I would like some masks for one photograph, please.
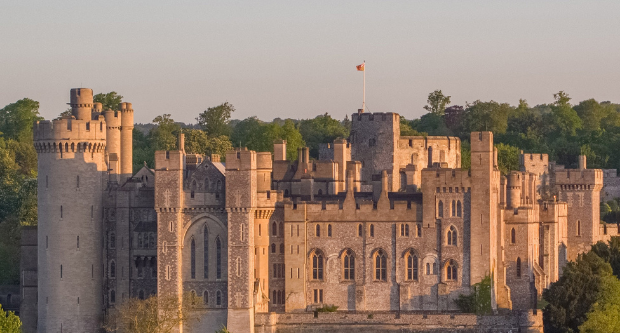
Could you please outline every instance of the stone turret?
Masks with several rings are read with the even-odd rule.
[[[35,148],[38,154],[38,323],[39,332],[94,332],[100,328],[102,312],[102,226],[102,196],[107,170],[104,158],[106,146],[106,125],[103,116],[90,120],[93,106],[92,89],[71,89],[72,118],[35,122],[33,130]]]
[[[133,165],[133,144],[132,137],[134,120],[132,104],[130,103],[119,103],[119,111],[122,115],[121,120],[121,152],[120,161],[121,159],[120,172],[123,179],[131,178]]]

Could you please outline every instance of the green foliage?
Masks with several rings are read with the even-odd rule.
[[[342,123],[337,120],[332,118],[329,114],[325,113],[324,115],[320,115],[312,119],[301,120],[299,130],[303,138],[310,150],[310,156],[317,159],[319,156],[319,145],[323,143],[331,143],[338,138],[348,138],[349,134],[349,130]]]
[[[243,120],[235,125],[231,137],[232,144],[244,146],[251,150],[273,152],[273,144],[275,140],[282,139],[287,141],[287,158],[293,160],[297,159],[297,149],[304,146],[305,143],[299,130],[293,121],[289,119],[285,120],[281,126],[278,122],[266,123],[255,117],[251,117]]]
[[[443,115],[447,105],[450,103],[450,96],[444,96],[441,90],[436,90],[428,95],[427,104],[424,108],[430,113],[441,115]]]
[[[467,106],[466,113],[466,120],[468,132],[477,131],[491,131],[495,134],[501,134],[505,133],[507,129],[508,119],[509,115],[513,112],[513,107],[506,103],[499,103],[494,101],[484,102],[478,100]]]
[[[21,333],[21,329],[22,323],[19,318],[19,317],[15,315],[12,311],[5,312],[0,304],[0,332],[5,333]]]
[[[108,93],[100,93],[93,96],[94,103],[102,103],[102,110],[105,111],[110,109],[115,111],[119,111],[119,104],[122,102],[123,96],[117,94],[117,93],[113,91]]]
[[[421,133],[427,133],[432,136],[439,136],[454,135],[447,126],[442,115],[438,113],[427,113],[420,118],[412,121],[410,126],[414,130]]]
[[[464,169],[470,169],[471,167],[471,145],[469,141],[462,141],[461,144],[461,168]]]
[[[218,330],[215,331],[215,333],[231,333],[227,328],[226,326],[222,325],[222,327]]]
[[[610,276],[602,279],[600,297],[597,302],[593,305],[592,309],[587,315],[587,319],[579,328],[579,332],[584,333],[613,332],[620,332],[620,280],[614,276]]]
[[[336,312],[339,307],[334,305],[324,305],[320,308],[317,308],[316,311],[319,312]]]
[[[494,145],[498,152],[498,167],[503,175],[509,174],[511,170],[519,170],[519,149],[516,147],[501,143]]]
[[[39,102],[26,98],[25,98],[14,103],[5,106],[4,108],[0,109],[0,131],[5,139],[9,139],[31,144],[33,142],[32,127],[34,122],[42,119],[39,114]]]
[[[229,122],[232,114],[235,110],[234,106],[227,102],[217,106],[209,108],[201,113],[199,115],[196,119],[201,127],[206,133],[207,135],[217,137],[230,135],[230,129]]]
[[[544,298],[548,303],[543,315],[545,332],[553,333],[560,332],[578,332],[578,327],[585,322],[587,313],[591,311],[592,306],[599,300],[604,289],[605,280],[612,277],[612,267],[594,252],[594,250],[580,255],[575,262],[569,262],[564,269],[561,278],[542,293]]]
[[[492,282],[490,276],[485,276],[485,278],[480,282],[473,285],[471,294],[467,295],[460,295],[455,301],[456,304],[462,312],[469,313],[475,313],[479,315],[487,315],[492,313],[491,294],[491,286]]]
[[[183,129],[183,133],[185,134],[185,150],[187,153],[198,154],[202,154],[206,156],[213,154],[219,154],[224,159],[227,151],[233,149],[232,144],[227,136],[217,136],[209,137],[203,130],[191,129]]]
[[[153,147],[154,151],[163,150],[173,150],[177,149],[178,135],[182,127],[179,124],[175,123],[170,114],[165,114],[156,117],[152,121],[157,124],[157,127],[151,130],[149,134],[151,143]]]

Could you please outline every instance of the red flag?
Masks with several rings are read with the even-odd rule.
[[[365,69],[365,61],[363,64],[356,66],[357,70],[360,71],[364,71]]]

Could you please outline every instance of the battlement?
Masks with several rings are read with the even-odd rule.
[[[184,154],[180,151],[155,151],[155,165],[156,169],[171,170],[183,170],[184,162]]]
[[[568,204],[565,202],[548,201],[544,201],[540,203],[539,214],[541,222],[553,222],[558,220],[557,217],[566,217],[567,215]]]
[[[134,111],[132,107],[132,103],[122,102],[124,103],[119,103],[119,112],[123,115],[121,118],[122,126],[128,128],[133,128],[133,113]]]
[[[85,152],[97,152],[106,148],[106,126],[103,117],[99,116],[97,120],[79,120],[72,118],[67,118],[57,119],[50,121],[38,121],[34,123],[33,132],[34,146],[38,153],[54,153],[62,151]]]
[[[257,162],[256,165],[257,169],[272,169],[272,154],[269,152],[257,152],[256,155]]]
[[[110,128],[120,129],[122,122],[121,120],[122,116],[121,112],[117,112],[112,110],[107,110],[101,113],[104,116],[107,127]]]
[[[589,189],[594,190],[593,185],[603,185],[603,171],[600,169],[564,169],[564,170],[555,170],[555,184],[559,186],[567,186],[565,190],[575,189],[576,190],[585,190]]]
[[[257,163],[256,152],[249,150],[245,147],[241,148],[235,148],[235,150],[228,151],[226,155],[226,170],[255,170],[257,167]]]
[[[378,122],[383,121],[400,122],[400,117],[398,113],[387,112],[385,113],[354,113],[351,118],[353,123],[360,122],[369,122],[373,121]]]
[[[460,152],[461,145],[460,144],[460,138],[452,136],[400,136],[398,143],[399,143],[398,147],[402,149],[402,148],[413,147],[422,147],[426,148],[433,145],[444,147],[448,150],[456,149]]]
[[[493,139],[493,132],[486,132],[472,132],[470,137],[471,147],[471,152],[494,152]]]

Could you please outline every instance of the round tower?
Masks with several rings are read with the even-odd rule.
[[[508,190],[508,199],[509,207],[513,208],[517,208],[521,206],[521,191],[522,193],[521,184],[521,173],[517,171],[512,171],[508,176],[508,182],[507,186]]]
[[[133,170],[133,158],[132,160],[133,148],[132,133],[134,125],[133,120],[134,120],[132,104],[130,103],[119,103],[119,111],[121,114],[121,136],[120,171],[123,180],[124,180],[132,176]]]
[[[38,157],[38,332],[94,332],[99,330],[102,316],[102,278],[103,274],[102,245],[102,198],[107,168],[104,160],[106,144],[106,126],[103,115],[91,120],[92,89],[71,89],[71,105],[77,119],[63,119],[35,122],[33,130],[34,144]]]
[[[121,152],[121,112],[116,112],[110,109],[102,113],[104,114],[106,125],[106,147],[108,155],[109,171],[109,177],[111,182],[119,182],[118,175],[120,174]]]
[[[70,105],[72,109],[72,114],[76,119],[81,120],[91,120],[91,113],[93,109],[93,93],[92,89],[86,88],[73,88],[70,92]]]

